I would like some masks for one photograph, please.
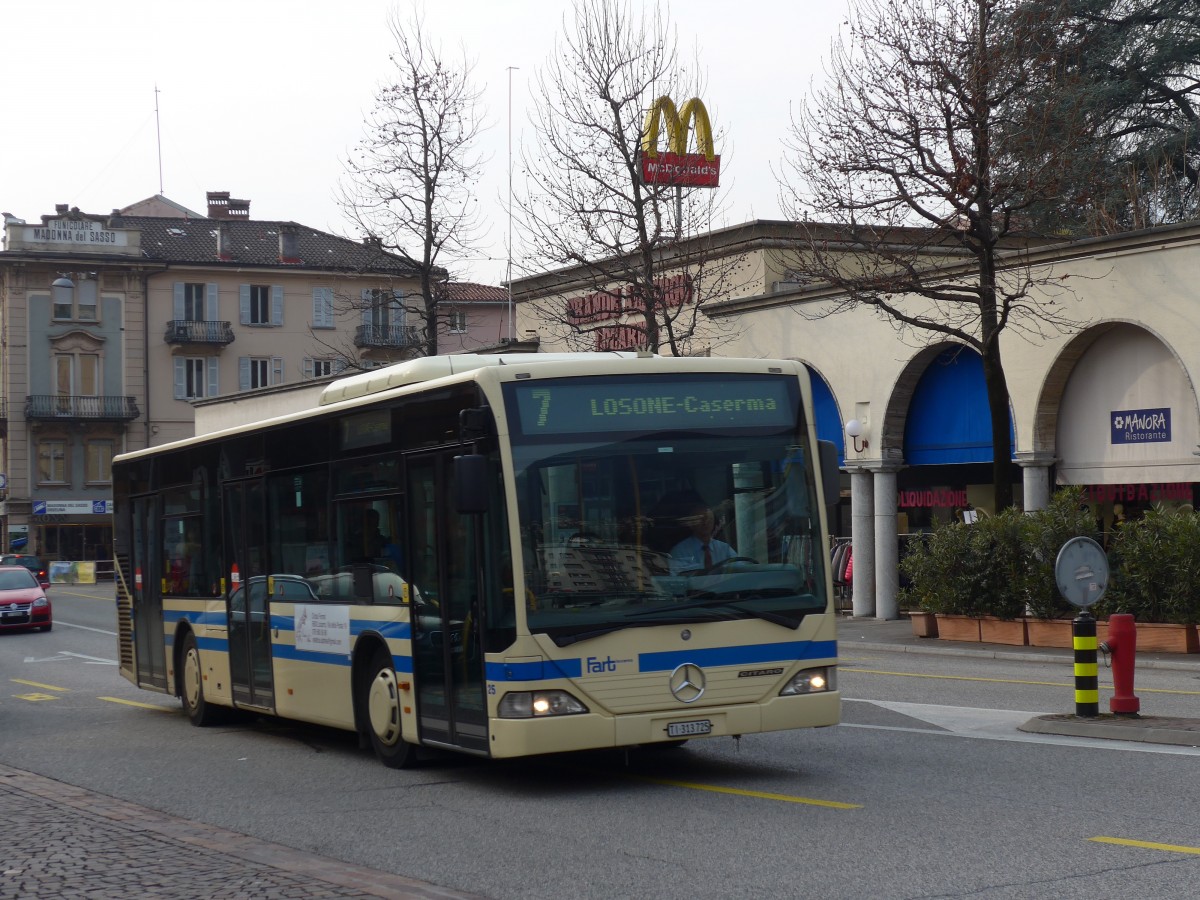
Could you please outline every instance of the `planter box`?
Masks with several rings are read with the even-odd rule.
[[[921,611],[909,612],[909,617],[912,624],[914,636],[922,638],[935,638],[939,636],[937,619],[934,613]]]
[[[939,639],[956,641],[977,642],[981,641],[980,619],[976,617],[941,614],[937,614],[936,618]]]
[[[1162,623],[1135,623],[1136,631],[1136,652],[1196,653],[1200,651],[1197,626]]]
[[[1019,646],[1025,646],[1027,642],[1026,619],[1007,620],[985,615],[980,620],[981,641],[985,643],[990,643]]]
[[[1068,619],[1045,619],[1027,618],[1026,622],[1027,642],[1029,646],[1073,649],[1072,621]]]

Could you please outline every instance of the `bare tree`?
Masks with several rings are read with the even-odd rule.
[[[546,65],[536,74],[534,125],[537,149],[522,151],[526,187],[514,210],[531,257],[521,267],[524,275],[568,267],[580,273],[569,286],[584,304],[565,308],[560,302],[534,303],[541,324],[574,348],[637,346],[681,356],[712,344],[722,330],[703,314],[704,300],[719,295],[732,263],[711,257],[705,240],[691,236],[708,232],[722,204],[717,189],[685,188],[643,183],[639,157],[649,126],[648,113],[661,96],[680,104],[699,95],[703,85],[697,71],[680,66],[675,27],[657,6],[636,12],[625,0],[578,0]],[[594,331],[597,321],[621,322],[598,333]]]
[[[871,309],[920,342],[953,339],[975,349],[982,358],[993,439],[993,477],[997,509],[1013,504],[1009,396],[999,340],[1007,330],[1030,339],[1078,327],[1064,311],[1049,274],[1031,269],[1023,252],[1031,211],[1064,202],[1062,173],[1069,169],[1077,185],[1086,165],[1099,160],[1085,111],[1062,106],[1045,87],[1056,78],[1053,49],[1040,46],[1056,4],[1042,4],[1040,17],[1018,0],[858,0],[845,37],[835,42],[827,68],[829,83],[802,105],[787,141],[789,173],[780,189],[784,208],[800,222],[818,221],[839,226],[847,240],[836,249],[812,239],[806,275],[827,281],[841,290],[841,299],[822,310],[821,315],[859,308]]]
[[[483,127],[479,105],[480,92],[472,82],[473,63],[464,55],[455,63],[448,62],[425,28],[420,10],[403,22],[394,10],[387,20],[396,45],[389,57],[394,72],[379,87],[365,125],[366,134],[349,156],[339,198],[342,207],[368,245],[378,249],[381,262],[387,253],[411,259],[420,281],[419,304],[393,298],[390,292],[378,291],[359,297],[338,298],[341,312],[367,307],[383,327],[394,328],[396,319],[411,313],[420,320],[420,339],[409,353],[437,355],[440,331],[446,329],[437,312],[451,267],[474,251],[481,237],[475,188],[483,162],[474,149]]]

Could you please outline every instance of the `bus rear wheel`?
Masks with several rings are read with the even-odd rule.
[[[193,726],[205,727],[218,723],[220,716],[219,711],[205,701],[203,686],[203,672],[194,634],[189,632],[184,639],[181,664],[182,675],[181,696],[183,708]]]
[[[371,744],[378,759],[386,766],[393,768],[407,768],[416,762],[416,747],[404,740],[401,725],[401,701],[391,653],[380,647],[374,653],[369,671],[371,675],[366,684],[363,699],[363,718]]]

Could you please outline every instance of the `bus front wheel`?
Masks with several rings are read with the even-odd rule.
[[[376,755],[383,764],[391,768],[406,768],[416,761],[416,747],[404,740],[401,727],[401,701],[391,653],[384,648],[380,648],[375,651],[370,668],[371,676],[367,682],[364,699],[364,718],[369,738]]]
[[[205,701],[203,685],[203,672],[194,634],[189,632],[184,639],[182,654],[182,674],[181,697],[183,708],[193,726],[202,727],[216,724],[219,718],[219,711]]]

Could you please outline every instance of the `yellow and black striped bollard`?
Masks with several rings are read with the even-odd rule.
[[[1098,675],[1096,621],[1089,611],[1084,610],[1073,622],[1074,675],[1075,697],[1075,716],[1080,717],[1097,717],[1099,713]]]

